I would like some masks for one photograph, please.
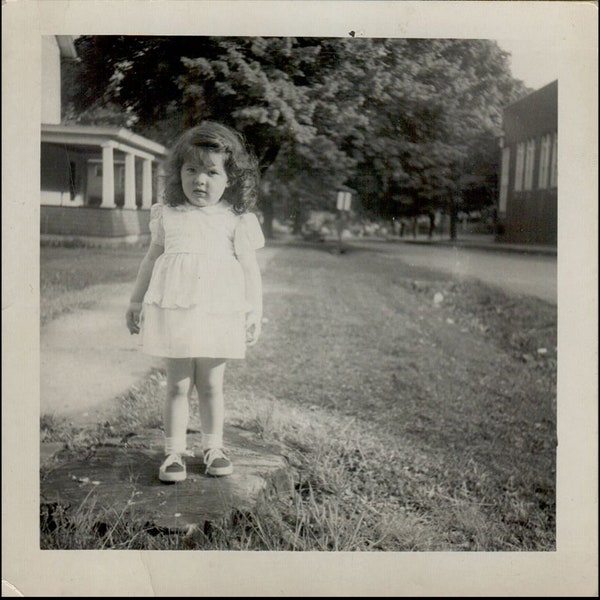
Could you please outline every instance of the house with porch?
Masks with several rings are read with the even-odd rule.
[[[506,107],[503,113],[503,135],[501,139],[501,172],[498,205],[498,241],[551,245],[557,246],[557,187],[558,183],[557,162],[558,98],[558,82],[554,81]]]
[[[167,153],[166,147],[124,128],[109,126],[70,125],[61,123],[61,85],[60,66],[63,59],[77,60],[76,50],[71,36],[43,36],[42,78],[41,171],[41,208],[40,231],[42,241],[75,239],[90,243],[138,242],[148,238],[149,208],[161,197],[163,186],[162,165]]]

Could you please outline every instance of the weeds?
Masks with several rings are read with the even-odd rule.
[[[176,532],[160,532],[144,517],[133,512],[128,505],[120,509],[114,507],[98,509],[92,499],[89,495],[78,507],[66,507],[58,503],[42,505],[40,529],[40,549],[68,549],[163,550],[179,549],[182,543],[182,535]]]

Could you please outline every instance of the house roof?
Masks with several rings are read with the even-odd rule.
[[[508,146],[549,133],[556,132],[558,124],[558,79],[522,98],[516,102],[506,107],[503,112],[504,145]]]
[[[558,80],[553,80],[553,81],[531,92],[520,98],[504,106],[503,110],[509,110],[518,105],[522,103],[530,102],[532,97],[537,97],[544,94],[552,93],[556,94],[558,87]]]
[[[145,158],[160,158],[165,157],[168,151],[166,147],[124,128],[104,126],[68,125],[62,124],[42,124],[41,135],[41,141],[47,143],[69,144],[74,145],[98,147],[109,143],[115,149],[129,152]]]

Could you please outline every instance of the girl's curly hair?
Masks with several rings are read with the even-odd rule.
[[[216,122],[204,121],[181,135],[172,148],[166,162],[165,202],[171,206],[176,206],[188,203],[181,185],[181,169],[184,161],[197,159],[202,152],[218,152],[224,154],[224,164],[230,184],[225,192],[224,197],[232,206],[235,212],[239,214],[249,211],[257,202],[259,176],[257,160],[246,146],[243,136],[231,128]]]

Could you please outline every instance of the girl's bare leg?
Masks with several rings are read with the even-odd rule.
[[[194,360],[194,375],[196,388],[198,393],[200,414],[203,436],[203,446],[205,450],[209,448],[218,448],[222,446],[222,440],[224,421],[224,402],[223,387],[226,359],[198,358]]]
[[[163,417],[165,440],[165,453],[182,453],[186,448],[186,439],[189,416],[189,407],[188,396],[193,374],[193,362],[189,359],[175,359],[167,358],[166,363],[167,385]]]
[[[222,359],[213,359],[203,358],[194,360],[195,385],[198,393],[200,413],[202,425],[202,442],[207,475],[218,476],[230,475],[233,471],[231,462],[223,451],[224,402],[223,389],[223,384],[226,360]]]

